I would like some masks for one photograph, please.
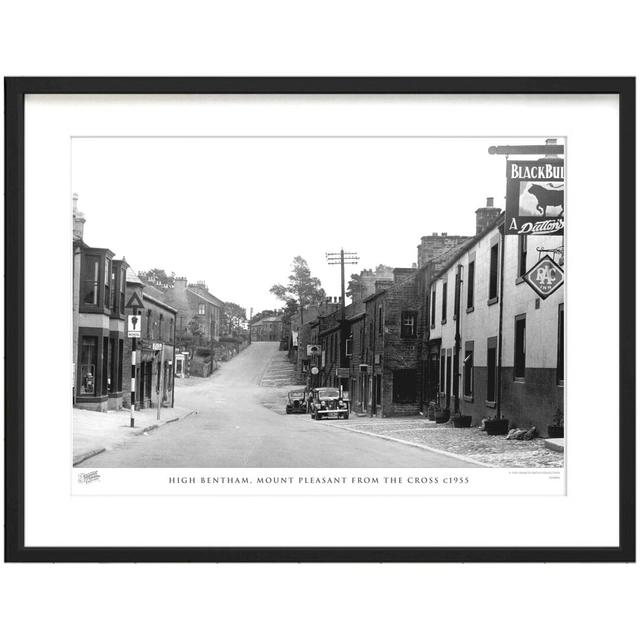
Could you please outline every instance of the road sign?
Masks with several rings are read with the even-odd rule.
[[[318,375],[319,371],[318,367],[314,366],[311,369],[312,376],[313,375]]]
[[[126,308],[131,308],[135,309],[144,307],[144,305],[138,294],[138,292],[134,291],[126,305]]]
[[[545,256],[534,265],[528,272],[524,274],[523,278],[540,298],[545,299],[557,290],[564,282],[564,273],[561,267],[549,256]]]
[[[321,349],[322,348],[318,345],[307,345],[307,356],[320,355]]]
[[[137,315],[127,315],[127,338],[141,338],[141,323],[142,317]]]

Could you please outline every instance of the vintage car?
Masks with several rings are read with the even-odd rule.
[[[304,390],[300,391],[290,391],[288,394],[288,401],[286,407],[286,414],[299,413],[306,413],[307,411],[306,395]]]
[[[331,387],[321,387],[313,390],[313,395],[311,403],[311,414],[313,419],[318,420],[324,417],[332,417],[348,419],[350,411],[349,401],[345,395],[341,393],[339,389]]]

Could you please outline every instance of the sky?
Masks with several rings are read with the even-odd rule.
[[[91,246],[108,248],[127,260],[136,272],[157,267],[192,281],[205,280],[214,296],[258,312],[283,306],[269,291],[273,284],[286,283],[294,256],[300,255],[308,261],[313,276],[319,277],[328,296],[340,296],[340,267],[327,265],[325,253],[341,250],[357,252],[360,264],[346,266],[346,275],[381,264],[407,268],[417,261],[417,247],[423,234],[474,235],[476,209],[494,196],[496,206],[504,208],[505,184],[505,157],[488,154],[488,148],[495,144],[544,143],[540,138],[345,138],[319,137],[273,138],[239,137],[155,138],[88,137],[72,139],[72,191],[78,193],[78,208],[86,217],[84,240]]]

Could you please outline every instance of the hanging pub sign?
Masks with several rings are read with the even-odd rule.
[[[564,235],[564,205],[565,199],[564,162],[563,158],[546,158],[538,160],[507,160],[507,184],[505,233],[515,235]]]
[[[544,256],[528,271],[524,274],[523,278],[540,298],[545,299],[561,287],[564,282],[564,273],[561,267],[549,256]]]

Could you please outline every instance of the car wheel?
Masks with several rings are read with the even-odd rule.
[[[348,420],[349,418],[349,414],[347,413],[343,415],[344,419]]]

